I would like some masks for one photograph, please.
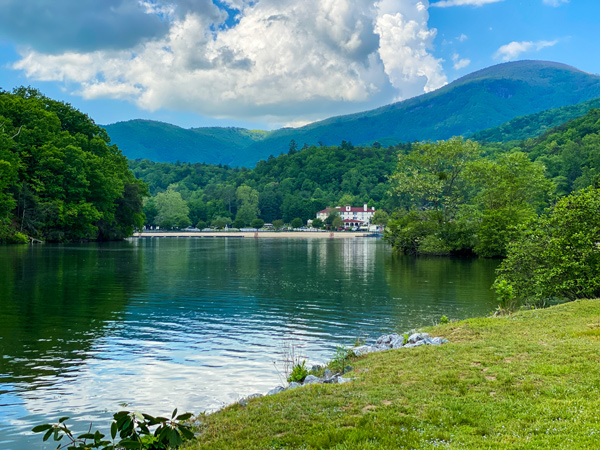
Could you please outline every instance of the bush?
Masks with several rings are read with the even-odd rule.
[[[265,222],[261,219],[255,219],[253,220],[252,220],[250,225],[251,227],[252,228],[259,229],[263,227]]]
[[[45,424],[34,427],[32,431],[38,433],[44,433],[43,440],[47,441],[51,436],[55,442],[60,442],[64,436],[67,443],[59,444],[57,448],[80,449],[85,450],[90,449],[111,450],[128,448],[143,450],[164,450],[177,448],[185,441],[193,438],[194,434],[188,421],[194,416],[190,413],[178,415],[175,408],[170,419],[162,417],[155,417],[138,412],[122,411],[114,414],[111,429],[111,440],[105,439],[105,435],[97,431],[93,432],[90,425],[89,431],[76,437],[66,424],[68,417],[62,417],[57,424]],[[114,441],[119,435],[120,441]],[[157,427],[152,431],[152,427]]]
[[[233,227],[236,228],[240,229],[245,227],[246,224],[244,220],[237,218],[239,219],[235,219],[233,223]]]
[[[495,284],[496,289],[501,288],[504,282],[513,289],[515,299],[526,304],[535,303],[546,303],[550,301],[600,297],[600,189],[590,187],[560,199],[549,215],[543,216],[532,222],[517,241],[509,244],[507,257],[500,266]]]
[[[197,228],[201,230],[207,227],[207,223],[205,221],[201,220],[197,222],[196,227]]]
[[[292,220],[291,224],[292,228],[301,228],[304,224],[301,218],[296,218]]]
[[[308,371],[305,366],[305,361],[300,362],[302,363],[297,363],[292,369],[291,373],[287,379],[288,382],[302,382],[308,375]]]

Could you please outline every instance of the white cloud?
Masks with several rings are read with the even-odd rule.
[[[464,34],[462,34],[456,38],[459,42],[463,42],[467,40],[468,38],[468,36],[463,33]]]
[[[441,0],[434,3],[431,3],[431,7],[440,7],[445,8],[443,7],[466,6],[482,6],[487,4],[496,3],[505,0]]]
[[[537,42],[527,41],[518,42],[514,41],[508,44],[501,46],[497,51],[495,55],[496,58],[502,58],[502,60],[507,61],[516,59],[522,53],[542,50],[544,48],[553,46],[557,44],[559,40],[549,41],[542,40]]]
[[[453,66],[455,70],[459,70],[467,67],[471,64],[471,60],[466,58],[462,59],[461,59],[459,54],[455,53],[452,56]]]
[[[562,5],[563,4],[569,3],[569,0],[543,0],[543,3],[550,6],[557,7]]]
[[[374,3],[370,0],[226,0],[228,6],[239,11],[236,24],[230,27],[221,26],[225,17],[191,11],[182,16],[170,15],[168,34],[124,50],[99,49],[87,52],[54,54],[41,52],[31,48],[22,51],[20,60],[14,66],[33,79],[77,84],[77,93],[86,98],[127,98],[146,110],[168,109],[194,112],[215,117],[253,118],[278,123],[312,120],[348,110],[348,105],[364,108],[388,103],[394,98],[403,99],[439,88],[447,82],[439,59],[432,56],[431,50],[437,30],[428,28],[428,0],[381,0]],[[189,3],[179,0],[178,5]]]

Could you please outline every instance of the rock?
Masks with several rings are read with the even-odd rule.
[[[411,344],[413,344],[419,341],[421,341],[425,339],[425,338],[429,338],[431,336],[427,333],[413,333],[408,339],[408,343]]]
[[[312,384],[316,384],[323,383],[323,380],[313,375],[308,375],[305,379],[303,384],[306,385]]]
[[[241,406],[245,407],[251,399],[263,397],[263,395],[258,393],[247,396],[238,402]]]
[[[347,383],[353,381],[353,378],[345,378],[341,376],[338,379],[338,383],[341,384]]]
[[[434,346],[442,345],[443,343],[443,339],[440,337],[435,337],[431,339],[430,340],[430,344],[428,345],[436,345]]]
[[[331,378],[333,376],[333,372],[329,369],[326,369],[323,374],[323,378],[326,379]]]
[[[393,339],[391,342],[391,346],[393,349],[402,348],[404,344],[404,337],[400,336],[398,336],[398,338]]]
[[[412,348],[424,345],[426,345],[427,344],[423,341],[418,341],[414,343],[409,343],[403,346],[403,348]]]
[[[313,365],[310,370],[312,372],[316,372],[323,368],[322,367],[321,365]]]
[[[375,345],[378,348],[384,347],[388,349],[392,347],[391,343],[399,338],[403,338],[397,334],[390,334],[388,335],[383,335],[378,338]]]
[[[337,384],[338,382],[338,378],[340,378],[340,376],[338,375],[333,375],[332,377],[324,379],[323,382],[323,383],[328,384]]]
[[[267,396],[276,394],[285,390],[286,389],[281,386],[278,386],[268,391]]]
[[[371,352],[373,351],[371,346],[365,345],[361,345],[363,346],[355,347],[353,350],[356,356],[360,356]]]
[[[293,389],[297,388],[301,386],[301,384],[296,382],[290,382],[288,388],[289,389]]]
[[[248,400],[252,399],[257,398],[263,397],[263,394],[258,393],[254,393],[256,394],[253,394],[247,397]]]
[[[442,344],[446,344],[450,342],[449,340],[444,338],[443,340],[442,338]]]
[[[349,365],[348,365],[343,369],[342,374],[343,374],[347,373],[353,370],[353,367]]]

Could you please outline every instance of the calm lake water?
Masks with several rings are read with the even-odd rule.
[[[69,415],[75,432],[85,432],[91,420],[97,427],[108,427],[112,413],[125,408],[163,415],[175,408],[192,412],[210,411],[255,392],[264,393],[280,383],[283,344],[292,343],[311,365],[329,360],[336,345],[351,345],[357,337],[371,339],[388,332],[401,332],[439,321],[439,317],[463,318],[488,314],[496,306],[490,290],[497,262],[488,260],[439,258],[411,258],[394,255],[384,242],[369,238],[344,240],[312,239],[186,239],[165,238],[106,244],[52,245],[0,247],[0,450],[55,448],[41,445],[41,435],[30,434],[31,427]]]

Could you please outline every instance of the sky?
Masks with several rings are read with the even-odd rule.
[[[301,125],[336,115],[364,111],[429,92],[471,72],[503,62],[527,59],[549,60],[568,64],[590,73],[600,73],[600,39],[597,32],[600,2],[593,0],[152,0],[0,0],[0,89],[9,90],[22,85],[35,87],[47,96],[70,103],[102,124],[138,118],[164,121],[185,127],[226,126],[266,129]]]

